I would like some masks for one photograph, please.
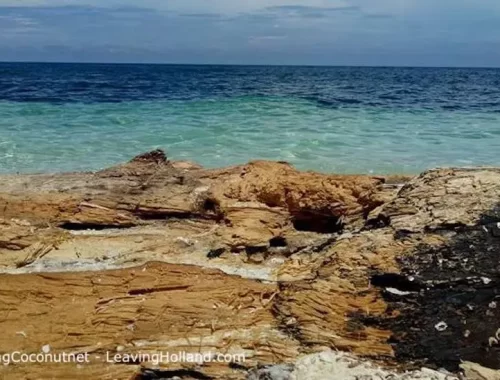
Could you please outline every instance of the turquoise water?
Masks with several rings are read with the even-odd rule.
[[[0,63],[0,173],[96,170],[125,161],[140,153],[162,147],[173,160],[193,160],[207,167],[218,167],[243,163],[255,159],[285,160],[300,168],[339,173],[416,173],[432,167],[482,165],[500,165],[500,69],[359,68],[205,66],[63,64],[18,64]]]
[[[207,167],[216,167],[242,163],[258,158],[289,161],[299,168],[342,173],[414,173],[431,167],[451,165],[498,165],[500,148],[500,114],[413,110],[386,110],[375,108],[341,109],[320,108],[312,101],[283,98],[261,98],[244,97],[213,101],[146,101],[117,103],[65,104],[0,102],[0,172],[46,172],[99,169],[129,159],[138,153],[159,147],[165,149],[169,157],[178,160],[193,160]]]

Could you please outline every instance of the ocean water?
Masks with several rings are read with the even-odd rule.
[[[127,160],[139,153],[160,147],[171,159],[192,160],[210,168],[242,163],[255,159],[286,160],[299,168],[342,173],[416,173],[428,168],[444,166],[500,165],[500,69],[388,68],[320,67],[179,66],[171,65],[46,64],[0,63],[0,173],[96,170]]]

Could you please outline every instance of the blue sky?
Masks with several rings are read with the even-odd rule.
[[[0,60],[119,62],[265,64],[374,65],[456,66],[500,66],[500,1],[492,0],[225,0],[0,0]]]

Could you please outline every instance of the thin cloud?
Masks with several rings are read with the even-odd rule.
[[[262,42],[275,41],[279,41],[283,40],[287,38],[287,36],[283,35],[267,35],[263,36],[253,36],[249,37],[249,42],[258,43]]]
[[[363,18],[370,19],[391,19],[397,16],[390,14],[370,14],[364,13],[363,16]]]
[[[297,13],[304,12],[316,11],[325,12],[351,11],[361,10],[358,6],[349,5],[349,6],[325,7],[304,6],[300,5],[283,5],[281,6],[276,6],[266,7],[265,10],[276,11],[283,11],[288,12],[286,11],[299,12]]]
[[[358,6],[348,5],[343,5],[332,7],[321,7],[298,5],[283,5],[267,7],[263,11],[282,17],[316,18],[325,18],[330,17],[335,14],[343,14],[352,12],[357,13],[361,12],[361,10]]]
[[[219,19],[227,17],[223,14],[219,13],[182,13],[178,15],[181,17],[196,18],[209,19]]]

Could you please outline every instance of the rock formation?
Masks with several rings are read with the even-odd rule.
[[[306,373],[318,380],[328,371],[338,371],[346,379],[370,374],[379,378],[392,373],[402,379],[419,378],[438,379],[479,376],[497,378],[500,361],[500,168],[434,169],[413,178],[331,175],[297,171],[287,163],[259,161],[223,169],[206,169],[189,162],[170,162],[162,151],[155,151],[137,157],[128,163],[97,172],[2,176],[0,182],[0,326],[0,352],[52,353],[65,352],[90,354],[91,363],[19,363],[0,367],[2,377],[16,379],[306,379]],[[245,354],[245,362],[159,363],[142,360],[105,362],[106,355],[166,352]]]

